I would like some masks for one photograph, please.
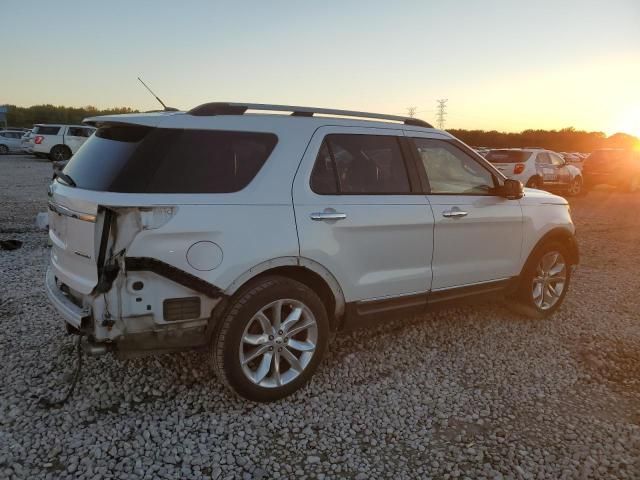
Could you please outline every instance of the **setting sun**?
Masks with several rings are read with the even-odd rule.
[[[622,111],[615,122],[611,129],[610,128],[611,133],[622,132],[639,137],[640,135],[640,103],[635,103]]]

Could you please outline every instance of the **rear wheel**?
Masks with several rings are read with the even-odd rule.
[[[3,155],[8,154],[9,150],[7,146],[5,145],[0,145],[0,155]]]
[[[521,308],[517,310],[528,316],[535,318],[546,318],[555,312],[563,302],[569,286],[571,277],[571,267],[568,261],[567,251],[562,243],[555,241],[550,241],[536,248],[524,268],[519,289],[517,293],[516,300]]]
[[[51,149],[49,157],[51,161],[61,161],[68,160],[71,156],[71,151],[67,146],[63,145],[56,145]]]
[[[232,300],[214,336],[211,347],[212,361],[218,375],[233,392],[247,399],[262,402],[278,400],[296,391],[307,383],[319,364],[326,348],[329,332],[329,327],[326,309],[317,295],[305,285],[284,277],[273,276],[261,279],[239,292]]]
[[[583,182],[581,177],[575,177],[569,184],[567,188],[567,194],[570,196],[577,196],[583,193]]]
[[[534,176],[527,182],[526,187],[531,188],[538,189],[542,189],[542,182],[540,178],[535,176]]]

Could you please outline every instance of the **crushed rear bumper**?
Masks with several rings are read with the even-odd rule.
[[[91,309],[87,307],[82,308],[71,301],[57,286],[55,277],[51,269],[52,268],[48,268],[46,273],[45,282],[45,289],[49,299],[56,309],[63,317],[67,323],[79,330],[83,327],[91,317]]]

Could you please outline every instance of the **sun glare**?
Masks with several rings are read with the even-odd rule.
[[[618,118],[611,133],[616,133],[620,132],[629,134],[640,138],[640,104],[636,104],[624,110]]]

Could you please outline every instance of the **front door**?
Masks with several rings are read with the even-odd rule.
[[[341,285],[347,302],[390,299],[424,293],[431,288],[431,264],[433,241],[433,216],[426,199],[420,189],[415,170],[402,150],[407,147],[401,130],[393,129],[345,127],[323,127],[318,129],[311,140],[294,181],[293,190],[294,206],[300,246],[300,255],[320,263],[331,272]]]
[[[519,274],[523,232],[523,216],[519,201],[506,199],[495,194],[498,179],[490,167],[461,144],[453,140],[433,134],[407,131],[406,135],[413,141],[426,177],[428,192],[427,196],[435,219],[432,291],[440,290],[506,279]]]

